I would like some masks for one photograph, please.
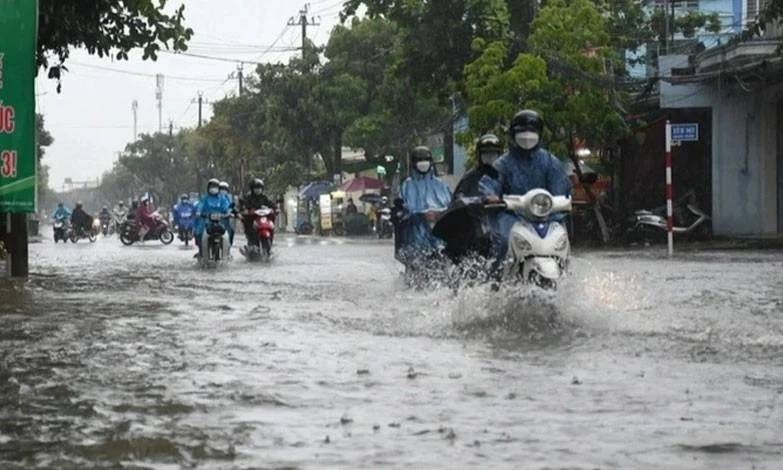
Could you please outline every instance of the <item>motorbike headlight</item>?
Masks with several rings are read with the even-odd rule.
[[[559,238],[554,247],[555,251],[561,251],[563,250],[567,247],[568,243],[568,236],[565,234]]]
[[[553,206],[553,200],[549,195],[545,194],[537,194],[531,201],[531,211],[535,216],[540,217],[546,217],[550,212]]]

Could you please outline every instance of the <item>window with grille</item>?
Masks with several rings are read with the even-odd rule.
[[[671,9],[672,5],[677,9],[698,10],[699,8],[699,0],[669,0],[669,6]],[[649,2],[649,6],[659,8],[664,8],[666,5],[666,0],[653,0]],[[751,2],[757,0],[745,0]]]

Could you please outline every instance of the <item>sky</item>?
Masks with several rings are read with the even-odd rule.
[[[118,155],[133,138],[133,120],[132,101],[138,101],[137,134],[157,132],[159,123],[156,96],[156,74],[164,74],[162,117],[165,132],[172,120],[175,133],[178,128],[194,127],[198,120],[198,106],[195,102],[200,91],[203,95],[202,119],[206,121],[212,114],[210,103],[238,92],[238,80],[229,76],[236,73],[239,61],[258,62],[286,62],[292,56],[300,54],[301,37],[301,26],[287,26],[290,18],[298,24],[299,12],[306,4],[284,0],[169,0],[168,10],[185,3],[185,23],[195,31],[186,53],[210,57],[206,58],[160,53],[157,61],[142,61],[140,51],[131,53],[129,61],[119,61],[106,57],[91,56],[84,50],[74,49],[66,63],[69,70],[64,77],[61,94],[57,94],[55,81],[47,79],[45,71],[41,70],[36,81],[37,108],[44,116],[46,129],[53,135],[54,143],[45,150],[44,163],[50,167],[49,187],[61,191],[66,177],[77,181],[94,181],[111,168]],[[339,11],[344,0],[311,0],[308,17],[320,25],[308,27],[307,36],[319,46],[325,43],[332,28],[339,23]],[[245,76],[253,73],[255,65],[247,62],[243,67]]]

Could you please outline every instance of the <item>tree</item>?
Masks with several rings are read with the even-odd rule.
[[[36,114],[36,134],[35,134],[37,154],[37,170],[38,198],[39,204],[44,204],[48,202],[46,198],[49,191],[48,188],[49,179],[48,174],[49,167],[43,163],[43,159],[45,152],[45,148],[51,145],[54,141],[53,137],[45,127],[45,120],[43,114]]]
[[[771,26],[777,24],[778,26],[783,24],[783,0],[768,0],[756,19],[748,25],[741,38],[747,40],[761,35]],[[780,37],[780,44],[778,48],[778,54],[783,50],[783,37]]]
[[[67,70],[64,64],[69,56],[71,47],[83,47],[91,54],[96,54],[101,57],[112,55],[119,60],[127,60],[129,51],[136,48],[143,48],[143,60],[155,60],[162,47],[176,51],[187,51],[186,42],[191,38],[193,30],[184,26],[184,5],[177,7],[171,15],[162,12],[167,0],[40,0],[39,5],[37,66],[48,70],[48,77],[61,81],[62,72]],[[57,92],[62,88],[59,82]]]

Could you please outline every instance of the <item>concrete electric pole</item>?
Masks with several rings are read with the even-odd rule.
[[[135,142],[137,139],[137,127],[138,101],[133,99],[132,103],[133,121],[133,141]]]
[[[304,61],[306,55],[307,33],[307,26],[317,26],[321,24],[314,19],[316,18],[312,18],[308,21],[307,15],[310,8],[310,3],[304,5],[303,9],[299,11],[300,16],[298,22],[295,22],[293,17],[289,19],[288,24],[290,26],[301,26],[302,30],[302,48],[302,57]]]
[[[162,133],[162,99],[164,84],[164,74],[156,74],[156,97],[159,115],[159,133]]]

